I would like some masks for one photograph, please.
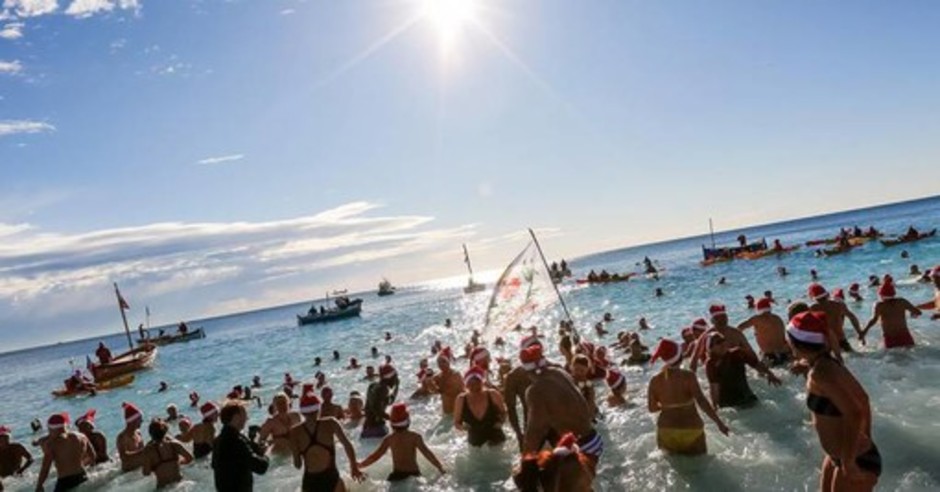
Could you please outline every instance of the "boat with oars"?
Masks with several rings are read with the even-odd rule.
[[[87,357],[87,367],[97,384],[105,382],[127,374],[150,368],[156,360],[157,354],[157,346],[148,342],[138,348],[134,348],[127,320],[126,311],[131,308],[122,296],[115,282],[114,286],[129,348],[129,351],[113,356],[107,363],[93,362]]]

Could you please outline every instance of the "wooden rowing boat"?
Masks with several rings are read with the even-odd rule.
[[[108,364],[92,364],[90,370],[96,382],[101,382],[117,378],[117,377],[149,368],[155,361],[157,354],[157,345],[147,344],[114,357]]]

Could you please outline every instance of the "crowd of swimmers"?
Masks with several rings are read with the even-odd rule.
[[[338,403],[324,372],[317,372],[313,382],[302,383],[288,374],[269,404],[263,424],[247,428],[249,400],[262,404],[251,392],[263,386],[257,375],[249,385],[234,387],[222,402],[204,401],[195,392],[190,395],[190,407],[199,412],[200,420],[194,423],[171,404],[163,416],[146,421],[142,410],[130,402],[121,405],[125,428],[114,438],[120,470],[154,476],[158,488],[181,481],[185,466],[197,460],[210,460],[218,490],[251,490],[253,475],[266,473],[269,455],[284,456],[301,472],[302,491],[343,491],[344,483],[337,466],[337,445],[344,451],[352,480],[363,480],[363,471],[390,452],[393,469],[387,479],[392,482],[422,475],[416,455],[421,454],[442,475],[447,469],[421,435],[411,430],[409,400],[439,396],[441,414],[452,421],[454,431],[466,435],[467,446],[502,446],[507,440],[506,423],[518,443],[520,459],[511,476],[522,491],[590,491],[605,444],[597,430],[601,407],[616,409],[628,405],[627,380],[618,365],[662,363],[647,385],[647,409],[656,416],[656,443],[664,452],[696,456],[707,452],[703,412],[721,434],[731,432],[719,409],[752,407],[759,399],[752,390],[748,368],[772,385],[783,385],[774,368],[806,378],[807,405],[824,457],[821,467],[821,491],[872,491],[881,473],[881,455],[871,436],[872,414],[866,391],[842,361],[854,349],[843,327],[848,320],[860,344],[866,344],[870,330],[880,324],[885,348],[912,347],[915,343],[906,320],[928,308],[940,313],[940,267],[929,270],[935,289],[934,299],[917,306],[898,295],[893,277],[877,278],[878,298],[871,318],[863,325],[848,304],[862,299],[856,286],[830,292],[816,280],[807,287],[806,299],[787,304],[785,318],[775,313],[776,300],[771,292],[746,300],[754,315],[732,325],[724,305],[709,305],[708,314],[678,331],[677,340],[662,338],[650,351],[639,334],[650,327],[644,318],[636,332],[620,332],[613,343],[600,343],[611,332],[604,327],[615,320],[608,312],[595,327],[596,344],[585,340],[567,320],[558,326],[558,358],[549,361],[547,339],[536,328],[522,329],[515,360],[493,357],[478,332],[474,332],[461,357],[438,341],[429,349],[437,370],[428,359],[421,360],[412,384],[417,388],[408,398],[400,392],[405,384],[388,355],[378,368],[366,368],[366,392],[350,391],[345,405]],[[69,490],[86,481],[89,468],[111,460],[107,438],[95,428],[96,410],[90,410],[75,420],[76,433],[68,414],[58,412],[47,419],[48,434],[34,442],[43,452],[36,490],[41,490],[54,467],[57,479],[55,490]],[[23,473],[34,461],[26,446],[11,441],[11,428],[0,426],[0,477]],[[361,460],[347,434],[356,431],[361,439],[381,439],[374,452]],[[755,330],[756,351],[744,334],[751,329]],[[702,367],[708,391],[703,390],[696,372]],[[346,369],[359,370],[363,366],[353,357]],[[617,351],[627,356],[621,364],[612,362]],[[502,337],[493,346],[507,347]]]

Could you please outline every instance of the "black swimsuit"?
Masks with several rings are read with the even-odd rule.
[[[85,472],[82,472],[78,474],[58,478],[54,490],[56,492],[63,492],[74,489],[88,480],[87,476]]]
[[[335,449],[327,446],[316,440],[319,422],[317,421],[312,432],[307,428],[306,424],[302,424],[308,436],[310,442],[302,454],[305,458],[308,451],[315,446],[319,446],[326,450],[330,457],[330,465],[325,469],[319,472],[313,472],[305,471],[302,482],[302,492],[309,492],[334,491],[340,480],[340,476],[335,463]]]
[[[199,459],[207,456],[212,453],[213,449],[212,443],[204,442],[200,443],[193,443],[193,455],[195,459]]]
[[[465,399],[462,415],[463,422],[467,425],[468,433],[468,441],[471,446],[479,447],[485,444],[496,445],[502,444],[506,440],[506,436],[500,426],[499,417],[496,407],[492,402],[489,394],[487,394],[487,407],[482,418],[477,418],[470,408],[469,401]]]

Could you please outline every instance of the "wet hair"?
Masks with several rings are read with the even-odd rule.
[[[165,437],[169,429],[168,425],[163,419],[156,418],[151,421],[148,430],[150,436],[153,441],[162,441]]]
[[[788,339],[794,348],[804,351],[812,353],[816,353],[821,352],[826,350],[825,344],[818,344],[806,342],[799,340],[795,338],[791,335],[787,334]]]
[[[243,406],[238,402],[234,401],[230,401],[225,404],[221,410],[220,415],[220,420],[223,425],[227,425],[231,423],[233,418],[245,410]]]

